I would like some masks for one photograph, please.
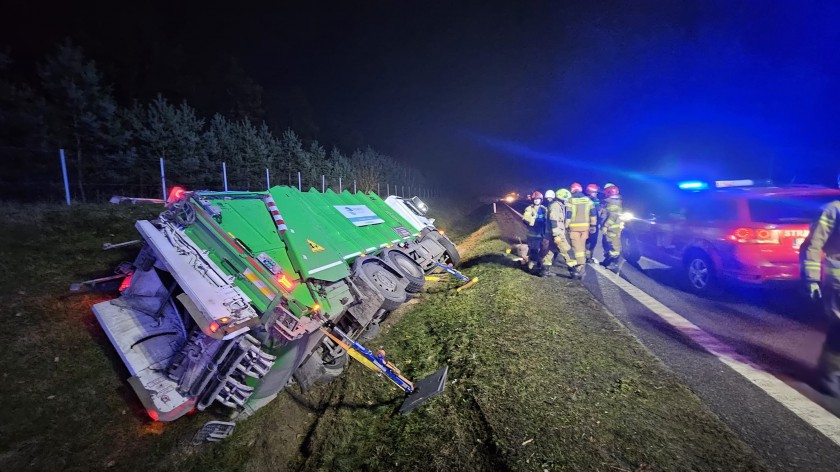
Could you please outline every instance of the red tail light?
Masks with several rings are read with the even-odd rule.
[[[167,199],[167,203],[172,203],[181,200],[184,196],[186,192],[185,189],[179,186],[176,186],[171,189]]]
[[[746,244],[780,244],[780,239],[779,230],[776,230],[764,228],[751,228],[743,227],[733,230],[727,237],[727,239],[734,242]]]
[[[125,290],[130,287],[131,282],[133,273],[123,279],[123,280],[120,286],[119,287],[119,292],[123,292]]]
[[[151,419],[156,422],[159,420],[159,415],[157,411],[153,410],[147,410],[147,412]]]

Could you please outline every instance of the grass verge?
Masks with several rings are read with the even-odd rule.
[[[402,399],[397,389],[355,363],[336,381],[301,394],[295,386],[284,391],[277,400],[238,426],[236,434],[222,445],[189,447],[190,436],[210,415],[201,413],[170,424],[150,423],[124,380],[128,375],[91,315],[90,306],[104,297],[94,294],[65,296],[68,283],[107,274],[120,260],[131,259],[134,251],[101,252],[101,242],[135,239],[132,220],[156,215],[157,207],[81,207],[66,209],[0,206],[0,218],[11,223],[0,236],[0,300],[3,304],[0,361],[0,392],[5,404],[0,413],[0,460],[8,470],[95,470],[100,469],[217,470],[760,470],[756,456],[576,283],[562,278],[536,279],[511,266],[501,253],[505,247],[494,222],[463,239],[469,226],[483,220],[486,210],[467,211],[450,218],[450,233],[469,250],[463,266],[466,274],[482,279],[474,288],[456,296],[453,281],[430,285],[419,301],[392,314],[381,334],[369,347],[384,346],[392,360],[412,379],[428,375],[444,363],[451,368],[446,392],[408,416],[396,414]]]

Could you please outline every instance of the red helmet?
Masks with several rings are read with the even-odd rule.
[[[582,185],[580,183],[574,182],[570,187],[570,191],[573,193],[582,193],[583,189]]]
[[[599,191],[599,187],[595,184],[588,184],[586,188],[586,192],[587,194],[596,193]]]
[[[542,199],[543,197],[542,193],[538,191],[535,191],[531,196],[532,200],[535,199]]]
[[[615,185],[610,185],[605,187],[604,192],[607,198],[608,197],[614,197],[619,195],[619,188]]]

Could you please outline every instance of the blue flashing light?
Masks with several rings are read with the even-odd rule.
[[[683,190],[703,190],[708,188],[708,183],[701,181],[685,181],[678,183],[678,187]]]

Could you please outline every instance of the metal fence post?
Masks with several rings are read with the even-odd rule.
[[[390,184],[388,183],[386,183],[386,192],[389,196],[390,194]]]
[[[65,193],[66,203],[69,207],[71,204],[68,177],[65,157],[64,150],[63,147],[60,151],[60,161],[62,170],[64,186],[65,188]]]
[[[325,175],[322,175],[322,193],[325,193]]]
[[[380,188],[380,183],[377,183],[377,192],[376,192],[378,196],[381,195]]]
[[[300,172],[297,172],[298,182],[298,187],[299,191],[302,191],[302,187],[301,174]]]
[[[354,179],[353,184],[353,193],[355,194],[357,193],[357,189],[356,182]]]
[[[227,179],[226,164],[224,160],[222,163],[223,178],[224,190],[226,193],[228,190],[228,183]]]
[[[342,177],[339,177],[339,188],[338,190],[340,194],[342,190]]]
[[[164,204],[168,203],[167,200],[167,192],[165,179],[165,175],[164,158],[162,157],[159,159],[160,163],[161,185],[162,185],[162,197]]]
[[[266,168],[266,181],[267,189],[270,189],[270,179],[269,168]]]
[[[406,195],[405,192],[405,187],[403,184],[402,189],[401,195],[404,199]]]

